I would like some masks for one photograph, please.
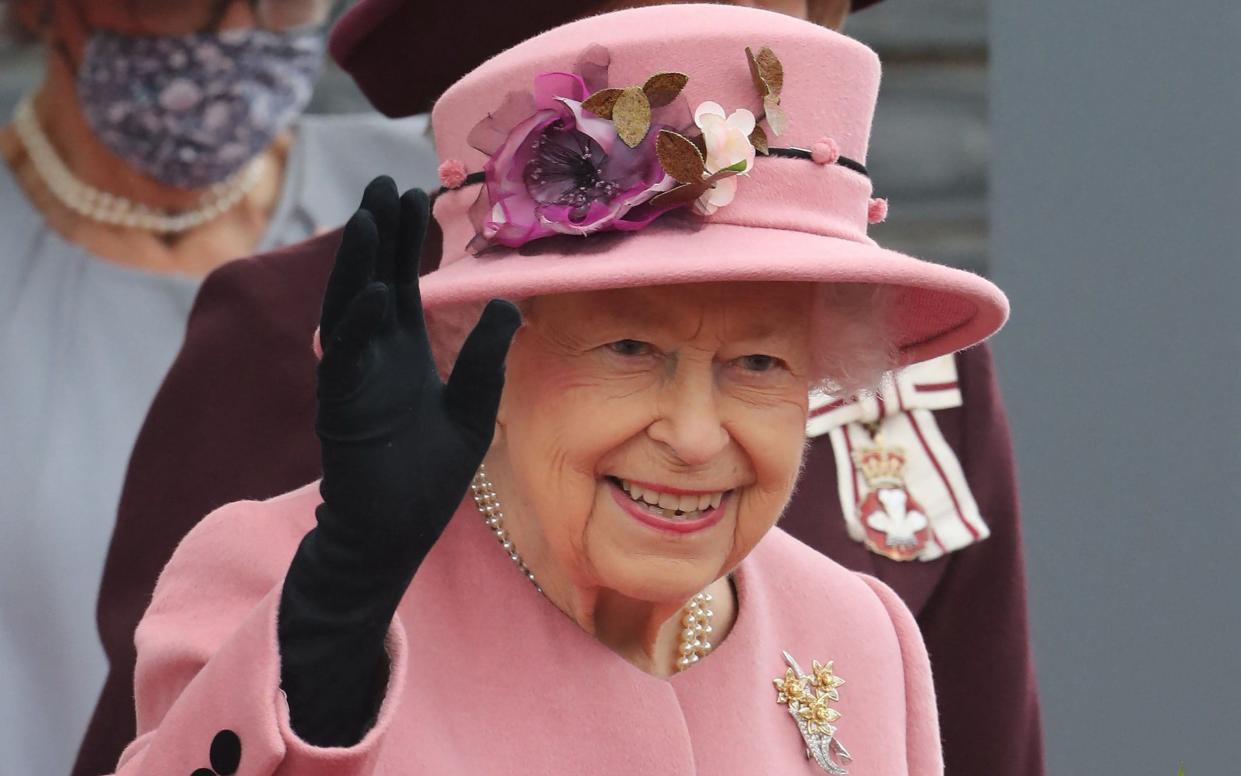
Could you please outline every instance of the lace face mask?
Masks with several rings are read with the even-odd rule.
[[[305,109],[322,68],[326,44],[326,27],[278,33],[262,29],[238,29],[173,36],[133,36],[104,31],[91,33],[77,77],[77,95],[93,132],[110,150],[149,177],[172,186],[195,190],[223,181],[268,147]]]

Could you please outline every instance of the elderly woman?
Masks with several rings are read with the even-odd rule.
[[[997,329],[1007,310],[1002,294],[979,278],[880,249],[864,235],[867,221],[882,214],[862,163],[880,70],[872,52],[852,41],[800,20],[739,7],[673,6],[618,12],[567,25],[522,44],[481,66],[441,98],[433,117],[444,185],[434,203],[445,246],[440,268],[419,279],[415,259],[428,224],[428,198],[377,179],[346,229],[323,305],[318,396],[324,479],[268,502],[232,504],[203,521],[177,549],[138,633],[138,737],[122,757],[118,773],[398,773],[935,774],[943,770],[926,652],[910,615],[883,584],[840,568],[774,527],[794,488],[803,450],[809,388],[871,385],[887,369],[964,347]],[[870,477],[893,476],[902,464],[899,449],[858,450]]]

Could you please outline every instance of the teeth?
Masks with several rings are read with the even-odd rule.
[[[645,503],[652,511],[665,517],[677,519],[689,519],[697,517],[698,513],[709,508],[715,508],[719,506],[725,493],[721,492],[697,495],[677,495],[650,490],[624,480],[620,480],[621,487],[633,500]]]

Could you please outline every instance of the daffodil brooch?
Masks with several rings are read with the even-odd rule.
[[[844,746],[835,738],[837,730],[834,724],[842,714],[830,704],[840,700],[839,688],[845,680],[835,674],[833,660],[821,665],[817,660],[812,661],[812,672],[807,676],[788,652],[783,652],[788,667],[784,675],[773,680],[777,691],[777,702],[786,707],[798,726],[806,747],[807,759],[812,758],[827,772],[836,776],[845,776],[848,772],[841,762],[848,763],[853,758]]]

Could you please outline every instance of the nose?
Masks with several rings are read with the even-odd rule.
[[[690,466],[698,466],[709,462],[723,451],[730,441],[730,436],[719,413],[712,368],[684,369],[678,368],[673,378],[661,390],[658,416],[649,426],[647,432],[652,439],[666,447],[680,463]]]

